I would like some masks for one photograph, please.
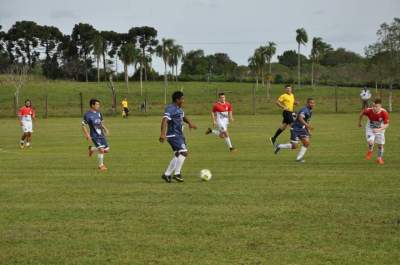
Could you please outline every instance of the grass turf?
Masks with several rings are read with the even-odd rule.
[[[0,264],[398,264],[400,257],[400,196],[398,124],[394,122],[387,131],[386,164],[382,166],[363,160],[366,149],[363,130],[356,127],[357,116],[345,114],[334,115],[318,113],[318,105],[313,120],[315,130],[305,164],[294,163],[296,152],[284,151],[275,156],[265,137],[272,134],[280,122],[280,115],[237,116],[231,127],[231,139],[238,149],[238,153],[230,153],[222,140],[203,134],[210,121],[208,116],[191,116],[192,120],[201,128],[196,131],[186,131],[190,154],[183,168],[185,183],[164,183],[160,177],[172,156],[169,145],[158,143],[160,117],[107,118],[105,121],[111,132],[109,139],[112,151],[104,159],[110,171],[103,173],[97,171],[95,158],[89,159],[86,152],[86,143],[81,133],[79,118],[52,118],[38,121],[31,150],[18,150],[19,127],[14,119],[2,119],[0,125],[1,136],[0,147]],[[201,168],[210,168],[214,176],[210,182],[202,182],[197,176]],[[280,142],[288,141],[288,131],[279,137]],[[398,120],[399,114],[391,114],[392,121]]]

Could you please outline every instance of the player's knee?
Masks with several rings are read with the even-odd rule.
[[[297,149],[298,145],[298,143],[292,143],[292,149]]]
[[[179,154],[185,157],[189,156],[188,155],[188,151],[183,151],[185,152],[179,152]]]
[[[105,149],[103,148],[99,148],[98,150],[100,154],[104,154],[105,153]]]

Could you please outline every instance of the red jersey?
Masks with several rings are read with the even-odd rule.
[[[24,106],[19,110],[18,115],[21,119],[23,121],[31,121],[34,117],[35,119],[35,112],[32,107],[28,107]]]
[[[232,107],[230,103],[226,102],[224,103],[218,102],[214,104],[213,107],[212,111],[215,113],[216,113],[216,118],[217,122],[227,122],[229,115],[228,117],[229,112],[232,112]]]
[[[363,111],[363,115],[368,117],[369,121],[368,126],[371,128],[381,128],[382,126],[382,124],[388,124],[389,122],[389,115],[388,113],[383,107],[379,113],[375,113],[372,108],[368,108]]]

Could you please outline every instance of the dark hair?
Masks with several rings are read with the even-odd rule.
[[[378,98],[379,99],[375,99],[374,102],[376,104],[382,104],[382,100]]]
[[[32,103],[30,99],[26,99],[24,103],[26,104],[28,102]]]
[[[224,92],[221,92],[219,93],[218,94],[219,97],[225,95]]]
[[[179,99],[183,97],[184,96],[182,92],[180,91],[175,91],[172,95],[172,101],[175,102]]]
[[[285,89],[290,87],[291,88],[293,87],[289,84],[287,84],[286,86],[285,84]]]
[[[89,102],[90,107],[94,106],[96,103],[96,102],[100,103],[100,101],[96,99],[91,99]]]
[[[307,102],[309,102],[315,99],[313,98],[309,97],[311,98],[307,98]]]

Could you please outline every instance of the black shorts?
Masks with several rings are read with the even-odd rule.
[[[129,109],[127,108],[123,108],[123,109],[125,113],[129,113]]]
[[[282,123],[287,124],[289,125],[293,123],[294,119],[293,112],[284,110],[282,114],[283,118],[283,119]]]

